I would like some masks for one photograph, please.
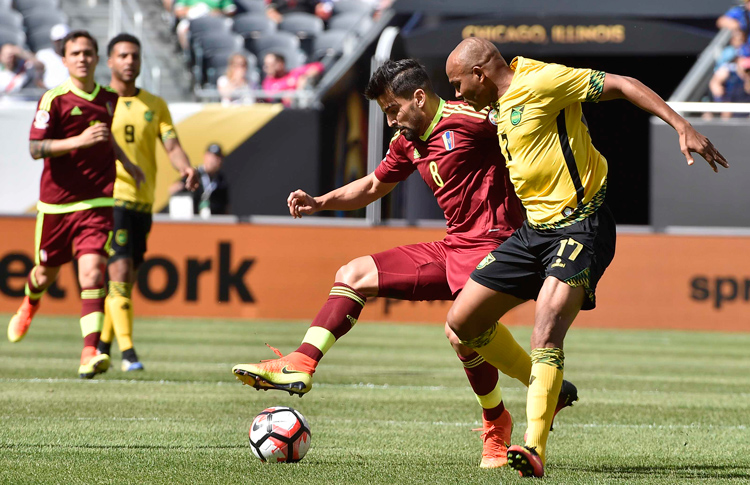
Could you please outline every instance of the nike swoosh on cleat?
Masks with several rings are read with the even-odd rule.
[[[287,369],[287,366],[286,366],[282,368],[281,371],[284,374],[305,374],[304,372],[298,371],[291,371]]]

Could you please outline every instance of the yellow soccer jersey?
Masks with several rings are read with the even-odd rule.
[[[124,169],[121,162],[117,162],[117,177],[114,190],[114,197],[119,201],[129,202],[128,207],[143,211],[150,211],[153,203],[156,177],[156,162],[155,158],[157,137],[163,141],[176,136],[169,110],[163,99],[140,88],[134,97],[119,97],[112,126],[112,132],[117,142],[133,163],[137,164],[145,173],[145,180],[137,190],[133,179]]]
[[[517,56],[509,65],[515,72],[507,92],[493,105],[499,140],[514,187],[526,210],[529,223],[533,228],[546,229],[569,225],[590,215],[601,205],[606,191],[607,161],[593,146],[582,112],[581,101],[597,102],[602,92],[605,73],[589,69],[576,69],[556,64],[549,64]]]

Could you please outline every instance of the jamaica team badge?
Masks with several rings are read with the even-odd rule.
[[[519,124],[521,120],[524,109],[524,108],[523,104],[522,106],[518,106],[514,107],[511,108],[510,120],[512,125],[515,126]]]

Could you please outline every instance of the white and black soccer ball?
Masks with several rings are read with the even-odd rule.
[[[289,407],[271,407],[264,410],[255,417],[249,430],[249,440],[253,454],[264,462],[285,462],[290,463],[300,461],[306,454],[311,444],[311,432],[306,418],[299,412]]]

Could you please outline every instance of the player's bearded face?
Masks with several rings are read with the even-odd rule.
[[[422,134],[420,130],[424,122],[424,115],[417,105],[418,101],[413,97],[408,99],[385,94],[379,97],[377,101],[387,118],[388,125],[393,128],[397,128],[407,140],[412,141],[416,140]]]
[[[120,81],[127,82],[135,81],[139,74],[141,65],[140,48],[135,44],[128,42],[120,42],[114,45],[108,61],[108,65],[114,74]]]

